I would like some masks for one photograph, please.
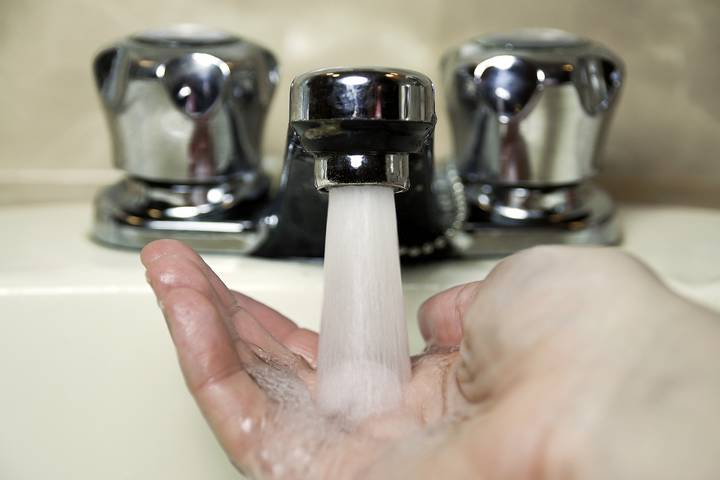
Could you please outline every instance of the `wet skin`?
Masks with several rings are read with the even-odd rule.
[[[611,248],[540,247],[516,254],[500,262],[484,280],[452,288],[427,300],[417,316],[429,351],[413,360],[413,377],[406,387],[404,407],[367,420],[323,444],[322,437],[302,434],[302,446],[317,440],[317,448],[311,448],[312,478],[521,479],[637,479],[718,478],[720,468],[720,416],[716,413],[720,398],[720,320],[717,315],[672,293],[638,260]],[[195,252],[177,241],[163,240],[148,245],[141,254],[147,277],[161,304],[188,388],[231,461],[243,472],[253,477],[293,477],[292,470],[274,471],[264,451],[270,443],[276,449],[297,447],[290,438],[277,438],[276,422],[294,422],[254,373],[267,364],[313,393],[318,334],[302,328],[268,306],[227,288]]]

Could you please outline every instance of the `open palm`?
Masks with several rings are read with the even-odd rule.
[[[455,407],[451,402],[463,403],[456,393],[454,378],[450,373],[458,354],[451,349],[414,358],[412,380],[406,387],[406,401],[403,407],[355,425],[347,425],[340,419],[326,419],[315,410],[312,396],[314,388],[318,338],[317,333],[301,328],[278,312],[240,293],[229,290],[196,253],[182,243],[168,240],[151,243],[142,251],[142,260],[147,269],[147,275],[165,315],[188,387],[222,446],[239,470],[253,476],[277,478],[349,478],[362,475],[367,469],[381,461],[400,439],[415,435],[427,425],[440,423]]]

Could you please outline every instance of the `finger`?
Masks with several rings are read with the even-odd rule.
[[[155,261],[165,256],[172,255],[186,257],[190,260],[194,260],[198,265],[200,257],[190,247],[179,241],[167,239],[163,239],[154,241],[146,245],[142,250],[140,256],[143,264],[147,269]]]
[[[162,310],[169,292],[179,289],[189,289],[199,292],[212,302],[222,318],[227,334],[236,344],[238,353],[250,358],[252,354],[248,347],[236,342],[238,335],[229,319],[228,311],[217,296],[209,281],[195,261],[183,250],[185,246],[178,241],[164,241],[151,242],[141,253],[141,259],[147,268],[146,277],[155,294]]]
[[[267,409],[266,396],[247,373],[234,345],[213,302],[200,292],[187,288],[173,288],[165,292],[163,299],[164,311],[177,352],[180,365],[188,387],[211,427],[230,456],[241,465],[253,468],[254,456],[254,446],[258,444],[262,421]]]
[[[234,341],[240,339],[232,319],[234,314],[237,310],[234,306],[228,307],[220,298],[212,287],[209,281],[197,264],[190,260],[184,255],[177,255],[172,252],[158,257],[148,264],[147,278],[157,297],[161,308],[165,297],[169,291],[179,288],[188,288],[199,292],[212,302],[220,314],[228,334]],[[235,343],[239,353],[245,354],[249,351],[248,347],[242,343]]]
[[[141,253],[141,260],[148,270],[154,265],[159,262],[165,261],[169,258],[182,259],[196,266],[206,278],[210,287],[214,290],[217,297],[222,303],[225,309],[230,309],[234,306],[236,302],[234,297],[226,286],[214,272],[194,250],[181,242],[174,240],[165,239],[152,242],[144,247]]]
[[[272,359],[288,366],[292,363],[286,347],[293,353],[300,354],[311,366],[315,364],[317,348],[317,338],[310,331],[299,329],[296,324],[272,308],[250,297],[239,292],[230,291],[202,259],[192,249],[180,242],[172,240],[160,240],[147,245],[141,254],[141,259],[148,269],[148,279],[160,297],[167,288],[185,286],[202,292],[209,297],[215,297],[220,303],[220,309],[230,320],[228,328],[246,342],[259,347],[261,351],[255,352],[268,359]],[[290,344],[286,346],[286,339],[290,339]]]
[[[421,306],[418,313],[418,319],[421,333],[428,344],[439,346],[457,346],[462,339],[463,331],[463,318],[468,308],[476,296],[482,283],[478,281],[457,286],[444,291],[426,300]]]
[[[296,323],[270,307],[246,295],[236,291],[231,291],[238,306],[249,312],[269,333],[279,340],[284,342],[286,338],[299,328]]]
[[[236,305],[247,311],[272,335],[277,339],[281,341],[288,335],[298,328],[296,324],[286,317],[275,310],[241,293],[229,290],[225,284],[194,250],[181,242],[174,240],[158,240],[147,245],[141,253],[141,258],[144,265],[149,269],[158,262],[168,262],[168,258],[184,259],[199,268],[208,281],[211,287],[227,311],[233,310]]]
[[[290,351],[278,341],[247,311],[236,305],[228,305],[222,301],[201,268],[184,253],[177,254],[173,251],[158,257],[148,264],[148,279],[161,303],[169,291],[182,287],[192,289],[201,293],[212,302],[223,320],[229,335],[235,343],[239,353],[244,354],[250,352],[248,344],[254,347],[253,351],[263,359],[287,366],[293,365],[294,357]]]
[[[297,328],[286,337],[283,342],[288,349],[297,355],[301,356],[312,368],[317,368],[318,336],[316,332],[303,328]]]
[[[254,353],[268,363],[281,365],[296,370],[297,368],[297,363],[295,355],[284,344],[280,342],[272,335],[247,311],[241,308],[237,308],[233,314],[231,319],[232,329],[237,335],[240,341],[253,347]]]
[[[207,278],[195,263],[189,260],[185,257],[173,254],[169,254],[158,258],[148,265],[146,273],[147,280],[161,302],[163,298],[171,289],[183,287],[192,289],[201,292],[207,297],[221,303]],[[218,305],[224,310],[224,305]]]

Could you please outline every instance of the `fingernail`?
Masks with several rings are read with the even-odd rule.
[[[314,369],[317,369],[317,364],[311,353],[306,350],[303,346],[299,345],[291,345],[287,347],[292,353],[300,357],[309,365]]]

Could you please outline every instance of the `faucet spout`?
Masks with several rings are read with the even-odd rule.
[[[315,156],[315,184],[320,190],[349,185],[387,185],[399,191],[407,190],[409,177],[408,166],[409,155],[424,149],[435,126],[434,89],[431,80],[422,74],[406,70],[383,68],[334,68],[310,72],[296,78],[291,86],[290,99],[290,124],[297,133],[304,148]]]
[[[396,202],[400,242],[404,252],[429,254],[446,246],[434,241],[447,230],[449,215],[443,213],[434,188],[433,137],[435,122],[434,88],[430,79],[422,74],[406,70],[383,68],[332,68],[306,73],[293,80],[290,95],[290,117],[286,159],[282,180],[268,241],[259,254],[273,256],[320,256],[323,252],[328,190],[353,185],[372,185],[387,186],[401,193]]]

